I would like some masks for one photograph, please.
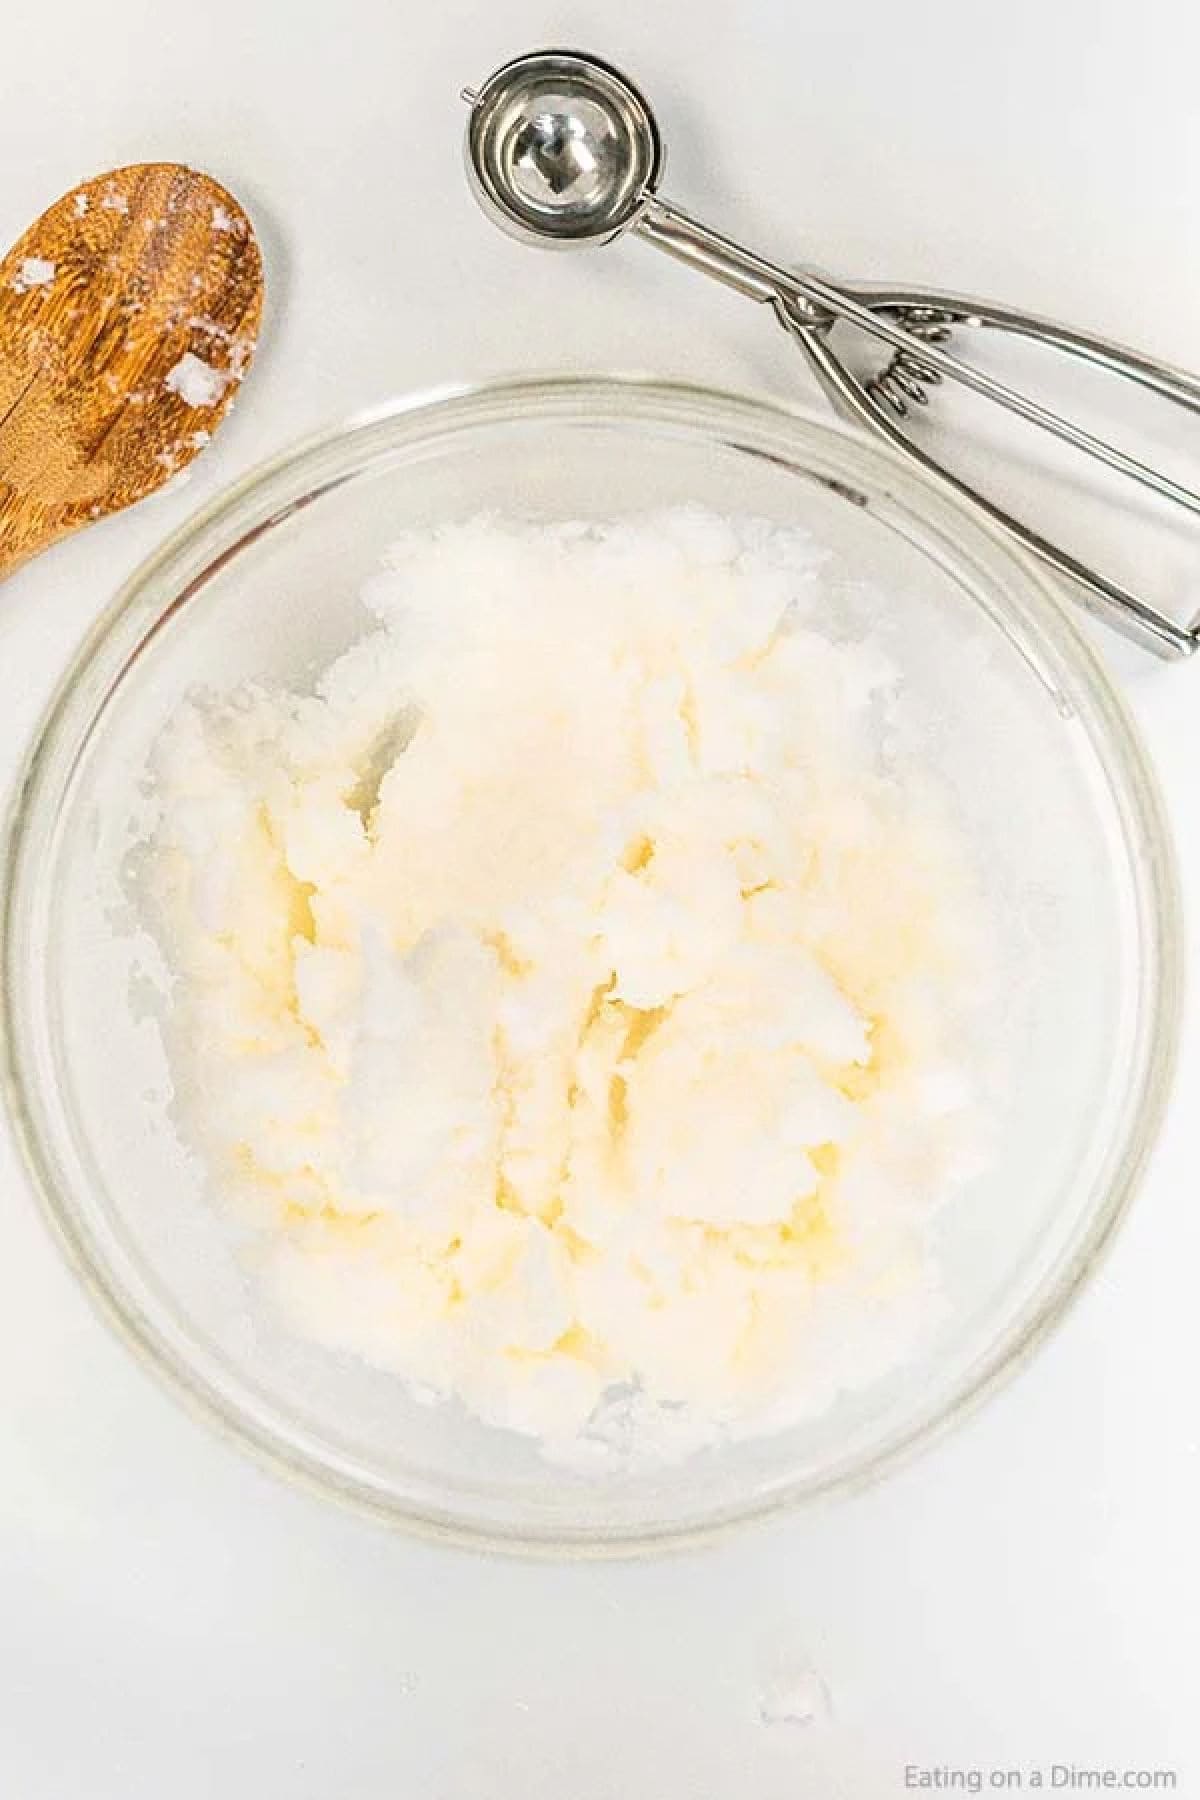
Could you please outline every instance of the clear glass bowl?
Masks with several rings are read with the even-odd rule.
[[[1179,940],[1172,863],[1154,785],[1124,710],[1103,671],[1041,578],[978,517],[893,456],[836,425],[741,398],[639,381],[565,380],[505,384],[423,398],[368,418],[272,462],[197,517],[134,577],[82,651],[45,719],[19,789],[8,849],[4,930],[7,1086],[35,1186],[78,1271],[136,1350],[211,1420],[291,1474],[392,1519],[478,1542],[588,1552],[669,1543],[867,1478],[940,1430],[1028,1354],[1097,1260],[1140,1171],[1164,1103],[1175,1038]],[[954,808],[986,867],[1000,953],[1015,976],[997,1021],[1018,1072],[1000,1105],[995,1165],[939,1216],[936,1233],[952,1314],[928,1353],[802,1428],[697,1454],[679,1466],[602,1479],[547,1465],[526,1441],[475,1423],[450,1405],[420,1406],[395,1379],[291,1340],[249,1313],[241,1277],[195,1166],[146,1094],[167,1082],[156,1027],[139,1004],[124,949],[129,816],[151,738],[184,692],[201,682],[227,687],[248,676],[302,685],[363,629],[356,591],[398,529],[495,510],[538,518],[624,515],[678,500],[805,525],[836,552],[845,571],[894,597],[887,638]]]

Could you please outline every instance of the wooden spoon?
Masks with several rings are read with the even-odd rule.
[[[263,295],[262,259],[250,222],[235,200],[210,177],[177,164],[141,164],[119,169],[78,186],[47,210],[0,262],[0,578],[66,534],[146,497],[193,460],[229,409],[255,349]]]

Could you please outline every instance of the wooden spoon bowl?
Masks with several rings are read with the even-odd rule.
[[[188,464],[205,445],[229,409],[255,350],[263,296],[262,257],[249,219],[229,193],[208,176],[175,164],[138,164],[113,171],[77,187],[49,208],[0,261],[0,577],[62,536],[148,496]]]

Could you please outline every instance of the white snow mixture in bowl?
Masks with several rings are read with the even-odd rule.
[[[254,1223],[256,1299],[301,1336],[393,1372],[422,1396],[452,1397],[482,1420],[534,1436],[552,1457],[584,1459],[634,1431],[677,1449],[789,1425],[897,1366],[937,1321],[940,1306],[928,1222],[979,1156],[979,1116],[966,1047],[983,980],[979,900],[967,851],[936,790],[888,753],[898,680],[871,638],[837,642],[821,625],[824,554],[802,532],[685,509],[605,524],[523,524],[491,518],[401,537],[363,597],[375,625],[303,694],[256,685],[192,696],[157,741],[153,770],[158,821],[139,861],[143,901],[174,978],[166,1023],[177,1128],[208,1169],[215,1201],[232,1223]]]

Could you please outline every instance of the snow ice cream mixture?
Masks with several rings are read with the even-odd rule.
[[[531,525],[490,518],[401,537],[363,596],[375,625],[303,694],[257,685],[191,696],[157,741],[153,769],[158,816],[141,874],[149,915],[174,977],[166,1023],[177,1127],[205,1162],[219,1206],[256,1227],[259,1296],[299,1335],[400,1375],[420,1397],[452,1397],[482,1420],[535,1436],[550,1456],[586,1458],[638,1436],[667,1453],[805,1418],[903,1361],[940,1312],[927,1224],[977,1150],[961,996],[975,981],[977,899],[963,846],[920,781],[891,768],[886,750],[898,679],[870,638],[837,642],[822,625],[826,558],[802,532],[684,509],[608,524]]]

